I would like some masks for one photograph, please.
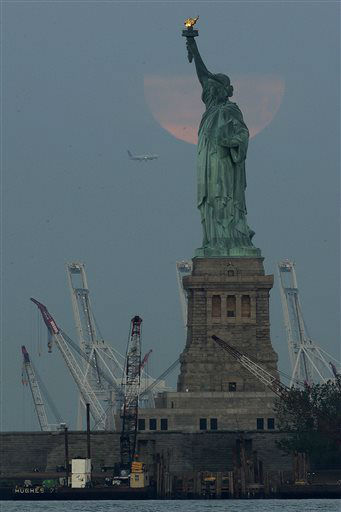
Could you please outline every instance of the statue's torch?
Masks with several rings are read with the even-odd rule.
[[[182,32],[182,36],[188,38],[192,37],[193,38],[198,36],[199,34],[198,30],[194,30],[193,27],[196,23],[199,18],[199,16],[195,17],[197,18],[189,18],[185,20],[184,24],[186,28]],[[188,47],[188,58],[189,62],[192,62],[193,58],[193,54]]]

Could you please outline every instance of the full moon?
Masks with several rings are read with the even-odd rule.
[[[204,105],[201,100],[201,87],[195,75],[177,76],[145,75],[144,80],[144,90],[146,101],[156,121],[166,130],[176,138],[192,144],[197,144],[197,133],[201,117],[204,110]],[[285,83],[281,77],[271,74],[247,74],[231,77],[231,82],[234,87],[234,95],[230,100],[236,102],[240,108],[250,132],[250,136],[254,137],[264,129],[273,119],[280,107],[284,95]]]

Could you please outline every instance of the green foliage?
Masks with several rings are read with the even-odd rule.
[[[322,384],[314,384],[303,389],[291,388],[286,395],[276,400],[275,409],[279,429],[289,434],[278,443],[279,447],[287,453],[304,452],[310,455],[312,461],[322,462],[327,459],[331,460],[340,455],[341,441],[341,376],[334,381],[330,380]]]

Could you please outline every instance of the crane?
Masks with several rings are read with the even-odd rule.
[[[121,404],[120,381],[123,370],[124,362],[124,358],[119,352],[115,350],[99,336],[90,298],[90,292],[84,263],[78,261],[66,264],[66,269],[70,292],[74,318],[79,341],[79,346],[83,352],[87,354],[88,359],[83,361],[83,367],[85,378],[99,400],[106,403],[105,421],[107,430],[115,430],[115,413],[119,409]],[[85,405],[80,394],[77,423],[79,429],[82,425],[82,412],[84,411]],[[100,369],[104,367],[115,386],[111,386],[102,380]]]
[[[300,381],[309,384],[320,381],[324,382],[333,377],[333,370],[328,360],[332,359],[337,362],[335,358],[330,355],[315,343],[308,334],[303,315],[298,286],[294,262],[287,260],[278,263],[278,269],[281,299],[288,344],[289,356],[292,369],[292,373],[290,386],[296,381]]]
[[[42,431],[50,431],[57,430],[63,423],[61,416],[52,401],[39,375],[32,362],[26,347],[23,345],[21,349],[23,357],[23,374],[27,376],[27,381],[30,387],[35,409],[40,427]],[[56,424],[49,424],[47,413],[43,398],[44,395],[57,422]]]
[[[45,407],[36,375],[36,373],[33,368],[30,358],[25,346],[22,346],[23,363],[24,371],[27,377],[28,382],[30,387],[37,416],[40,427],[42,431],[51,431],[49,424]]]
[[[138,404],[140,388],[141,362],[141,329],[142,319],[137,315],[132,318],[130,328],[130,333],[127,346],[125,370],[125,375],[122,382],[122,386],[124,390],[124,398],[122,414],[122,428],[120,440],[121,469],[126,470],[130,469],[135,453],[136,447],[138,408]]]
[[[165,377],[175,369],[180,363],[180,359],[179,358],[171,364],[160,376],[151,382],[145,389],[141,391],[140,396],[140,398],[143,398],[149,394],[155,389],[153,388],[157,388],[158,384],[163,381],[164,382]]]
[[[191,260],[182,260],[176,262],[176,267],[178,287],[180,300],[181,309],[185,328],[187,327],[187,298],[186,293],[184,289],[182,280],[184,276],[189,275],[192,271],[193,265]]]
[[[29,299],[37,306],[42,316],[44,322],[52,339],[60,351],[63,358],[78,388],[84,403],[89,403],[91,412],[96,424],[98,430],[105,430],[105,425],[106,413],[103,407],[86,378],[86,377],[79,363],[70,349],[65,337],[65,333],[60,329],[52,316],[47,309],[45,305],[33,298]]]
[[[83,416],[83,411],[89,400],[84,398],[84,389],[87,397],[92,396],[91,412],[95,421],[94,428],[101,430],[116,430],[120,427],[116,425],[117,413],[122,408],[123,398],[121,382],[122,374],[125,375],[125,357],[103,340],[98,327],[93,313],[85,267],[84,263],[77,261],[66,264],[67,275],[71,296],[72,306],[78,337],[78,345],[74,343],[64,331],[58,327],[55,321],[44,305],[34,299],[31,299],[38,307],[48,328],[48,351],[52,352],[53,342],[55,342],[79,390],[79,402],[77,421],[77,428],[82,430]],[[152,385],[153,392],[145,393],[144,399],[139,406],[154,407],[154,394],[165,390],[165,383],[160,378],[156,379],[147,374],[144,367],[151,352],[149,350],[141,364],[141,373],[144,378],[140,385],[142,391]],[[70,348],[82,358],[78,362]]]
[[[217,336],[213,335],[212,338],[220,347],[235,359],[245,368],[257,378],[266,386],[274,392],[277,396],[281,397],[285,396],[289,390],[289,388],[280,382],[277,377],[273,376],[273,375],[251,359],[247,356],[239,351]]]
[[[122,399],[121,379],[125,372],[125,357],[116,350],[108,343],[103,340],[94,316],[90,295],[87,276],[84,263],[80,261],[65,264],[70,293],[75,324],[78,335],[79,348],[83,357],[83,370],[89,384],[100,401],[105,404],[106,416],[105,421],[107,430],[116,430],[114,419],[117,412],[122,406]],[[151,349],[146,355],[141,363],[141,389],[146,388],[156,380],[147,373],[144,367],[151,353]],[[85,406],[80,395],[77,422],[79,430],[82,424],[82,413]],[[154,395],[149,393],[148,398],[141,402],[140,406],[154,407]],[[154,393],[165,390],[165,383],[158,379],[158,383],[153,386]],[[110,381],[105,382],[101,374],[104,369]],[[79,405],[83,403],[83,408]],[[87,357],[83,356],[86,352]]]
[[[141,371],[147,363],[150,355],[152,353],[152,349],[150,349],[145,355],[142,360],[141,363]]]

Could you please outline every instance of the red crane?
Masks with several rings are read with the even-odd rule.
[[[145,355],[142,360],[141,363],[141,370],[142,370],[148,361],[149,357],[152,352],[152,349],[150,349]]]

